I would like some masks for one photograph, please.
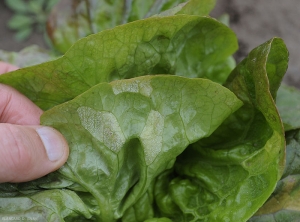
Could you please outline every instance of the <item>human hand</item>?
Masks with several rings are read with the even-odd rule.
[[[0,183],[5,182],[23,182],[35,179],[43,176],[51,172],[56,170],[64,164],[67,159],[69,152],[68,144],[64,138],[59,132],[52,128],[38,125],[40,124],[40,117],[43,111],[27,98],[16,90],[3,84],[0,84]],[[0,61],[0,74],[18,69],[16,67]]]

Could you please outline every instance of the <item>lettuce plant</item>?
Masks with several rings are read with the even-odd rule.
[[[298,123],[291,120],[292,115],[280,116],[276,106],[276,95],[288,65],[288,52],[282,39],[273,38],[252,50],[246,58],[236,66],[231,56],[237,48],[237,39],[230,28],[207,15],[215,1],[192,0],[148,18],[134,21],[85,37],[74,43],[63,56],[57,59],[11,72],[0,76],[0,82],[12,86],[24,94],[45,111],[41,118],[41,124],[54,127],[64,135],[70,145],[70,155],[66,164],[57,171],[33,181],[16,184],[8,183],[0,184],[0,216],[5,217],[34,217],[41,221],[89,221],[160,222],[179,221],[264,221],[274,214],[284,218],[298,218],[298,210],[291,212],[287,206],[295,206],[291,197],[288,201],[290,205],[281,204],[274,206],[274,198],[281,197],[286,200],[286,191],[298,194],[298,176],[291,181],[287,178],[299,170],[299,163],[291,158],[296,150],[287,152],[287,163],[285,167],[285,135],[282,119],[286,130],[296,130],[287,133],[288,145],[298,143]],[[292,92],[285,88],[281,88],[277,103],[280,111],[289,106],[283,97]]]

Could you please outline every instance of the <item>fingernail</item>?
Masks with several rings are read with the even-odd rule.
[[[58,160],[63,156],[64,150],[64,144],[62,140],[57,134],[54,129],[53,129],[49,127],[43,127],[36,129],[36,130],[40,137],[43,143],[46,150],[47,156],[48,154],[48,159],[53,162]]]

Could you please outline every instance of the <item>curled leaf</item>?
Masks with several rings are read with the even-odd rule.
[[[299,221],[300,217],[300,206],[299,202],[300,194],[300,131],[298,130],[287,132],[286,164],[283,176],[277,184],[275,191],[271,195],[268,200],[259,210],[249,221],[252,222],[261,222],[268,221],[272,222],[295,221]]]
[[[225,84],[239,99],[243,101],[244,105],[227,119],[210,137],[202,139],[188,147],[177,159],[173,171],[164,173],[159,177],[155,186],[155,200],[161,215],[168,217],[175,221],[245,221],[251,217],[270,196],[283,172],[285,156],[285,143],[283,127],[275,105],[274,99],[281,80],[287,68],[288,54],[285,45],[281,39],[274,38],[251,51],[247,58],[240,63],[231,74]]]
[[[95,216],[102,221],[112,221],[121,217],[125,211],[140,199],[161,172],[172,167],[177,156],[190,144],[210,135],[223,121],[230,114],[242,104],[231,92],[220,85],[204,79],[190,79],[173,76],[146,76],[127,80],[121,80],[97,85],[69,102],[59,105],[44,113],[41,119],[42,124],[57,128],[65,137],[69,143],[71,151],[67,164],[59,170],[62,177],[74,182],[81,186],[95,198],[101,213]]]
[[[283,122],[285,131],[295,130],[300,128],[300,111],[299,113],[300,107],[300,91],[297,89],[289,86],[283,85],[279,88],[276,104],[277,106],[281,117]]]

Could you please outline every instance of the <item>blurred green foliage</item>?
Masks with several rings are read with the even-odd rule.
[[[35,30],[39,32],[45,32],[45,25],[47,21],[48,14],[49,14],[52,8],[60,0],[5,0],[6,6],[14,12],[13,17],[7,22],[7,26],[11,29],[16,31],[15,37],[17,41],[23,41],[27,39],[33,32]]]

